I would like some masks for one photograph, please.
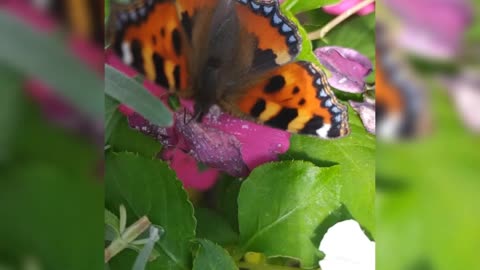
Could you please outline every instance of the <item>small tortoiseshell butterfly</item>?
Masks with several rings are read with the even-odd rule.
[[[146,0],[136,2],[128,6],[114,6],[111,21],[112,47],[125,63],[132,66],[151,80],[177,93],[180,97],[193,99],[195,103],[195,117],[199,122],[212,105],[216,104],[229,113],[277,128],[287,130],[291,132],[318,136],[322,138],[336,138],[349,134],[347,108],[338,102],[328,85],[325,74],[313,64],[305,61],[293,61],[301,49],[301,38],[295,25],[282,15],[277,1],[238,0]]]

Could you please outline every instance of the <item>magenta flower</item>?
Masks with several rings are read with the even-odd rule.
[[[279,154],[285,153],[289,147],[290,133],[237,118],[222,112],[218,107],[214,106],[201,122],[190,121],[193,113],[193,105],[191,101],[181,100],[182,107],[174,113],[174,125],[168,128],[164,128],[153,125],[123,105],[121,111],[128,116],[131,126],[159,140],[167,148],[166,152],[162,153],[162,158],[170,162],[185,186],[203,190],[213,185],[212,177],[216,177],[215,173],[209,173],[208,178],[191,177],[183,172],[199,167],[191,165],[200,162],[211,168],[217,169],[237,177],[245,177],[256,167],[267,162],[277,160]],[[108,51],[106,62],[118,70],[131,77],[137,74],[133,69],[125,65],[113,54]],[[165,100],[167,97],[166,90],[146,80],[144,85],[153,95]]]
[[[342,0],[341,2],[333,5],[328,5],[323,7],[323,10],[327,13],[335,15],[339,15],[353,7],[363,1],[361,0]],[[357,12],[357,14],[363,16],[363,15],[367,15],[375,11],[375,3],[371,3]]]
[[[365,79],[372,71],[373,67],[369,59],[358,52],[352,49],[333,46],[329,46],[327,47],[322,47],[315,50],[315,54],[319,60],[332,74],[328,79],[329,84],[339,90],[352,93],[361,93],[365,91]]]

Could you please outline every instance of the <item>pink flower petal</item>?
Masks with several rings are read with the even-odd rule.
[[[185,188],[192,188],[196,190],[202,191],[210,189],[216,182],[219,176],[219,171],[214,169],[207,169],[203,171],[199,170],[197,161],[190,155],[180,150],[176,149],[166,150],[163,156],[165,160],[168,160],[171,168],[176,172],[177,176],[183,183]]]
[[[466,126],[473,132],[480,133],[480,81],[478,72],[465,72],[457,77],[447,81],[447,85],[449,88],[449,92],[453,99],[456,108]]]
[[[373,68],[369,59],[358,52],[352,49],[333,46],[329,46],[327,47],[322,47],[315,50],[315,54],[320,61],[333,75],[327,79],[330,85],[340,90],[353,93],[362,93],[365,89],[365,78],[369,75]]]
[[[399,33],[396,37],[396,42],[405,49],[428,58],[447,59],[454,57],[461,48],[462,41],[465,32],[472,22],[473,12],[471,2],[462,0],[422,0],[414,1],[392,0],[386,0],[385,5],[391,11],[393,15],[397,17]]]
[[[363,124],[367,131],[372,134],[375,134],[375,127],[376,123],[375,118],[376,115],[375,110],[375,100],[366,98],[364,102],[359,102],[349,101],[350,104],[353,108],[360,116]]]

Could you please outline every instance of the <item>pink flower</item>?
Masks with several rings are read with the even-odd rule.
[[[376,114],[375,109],[375,100],[373,99],[365,98],[365,102],[359,102],[349,101],[350,104],[355,111],[359,114],[363,124],[365,128],[369,133],[374,134],[375,134],[375,127],[376,123],[375,119]]]
[[[193,166],[198,161],[210,167],[237,177],[245,177],[256,167],[264,163],[277,160],[278,155],[286,152],[289,147],[290,133],[237,118],[224,113],[216,106],[212,107],[201,123],[191,120],[193,112],[193,103],[188,100],[181,100],[182,107],[174,113],[174,126],[167,128],[159,127],[151,124],[142,117],[125,106],[121,106],[121,111],[128,116],[130,125],[138,130],[155,138],[161,142],[167,150],[162,153],[162,158],[169,161],[186,187],[192,187],[202,190],[209,188],[214,184],[211,177],[216,177],[216,173],[209,172],[208,177],[203,178],[190,176],[184,172],[194,169],[198,171],[197,166]],[[124,65],[112,52],[107,52],[106,62],[118,70],[131,77],[137,74],[133,69]],[[151,82],[145,80],[144,85],[153,95],[167,102],[166,90]]]
[[[480,81],[477,71],[465,69],[460,72],[460,74],[454,77],[445,79],[448,91],[452,98],[455,106],[465,126],[475,133],[480,135]]]
[[[324,6],[323,9],[325,12],[330,14],[337,15],[341,14],[346,11],[353,7],[363,1],[361,0],[342,0],[341,2],[337,4]],[[367,15],[375,11],[375,4],[371,3],[357,12],[358,15]]]
[[[353,49],[333,46],[328,46],[326,47],[322,47],[315,50],[315,54],[319,60],[332,74],[328,79],[330,85],[342,91],[353,93],[362,93],[365,89],[365,78],[372,72],[373,68],[371,61],[369,59]]]
[[[393,0],[385,0],[384,4],[397,22],[398,33],[394,36],[396,44],[412,53],[418,54],[423,57],[441,59],[445,60],[453,57],[461,50],[464,34],[473,21],[473,7],[471,1],[467,0],[421,0],[415,1]]]

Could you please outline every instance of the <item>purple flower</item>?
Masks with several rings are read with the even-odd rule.
[[[369,59],[358,52],[352,49],[333,46],[326,47],[322,47],[315,50],[315,54],[320,61],[333,75],[327,79],[330,85],[340,90],[352,93],[362,93],[365,89],[365,78],[369,75],[372,70],[372,65]]]

